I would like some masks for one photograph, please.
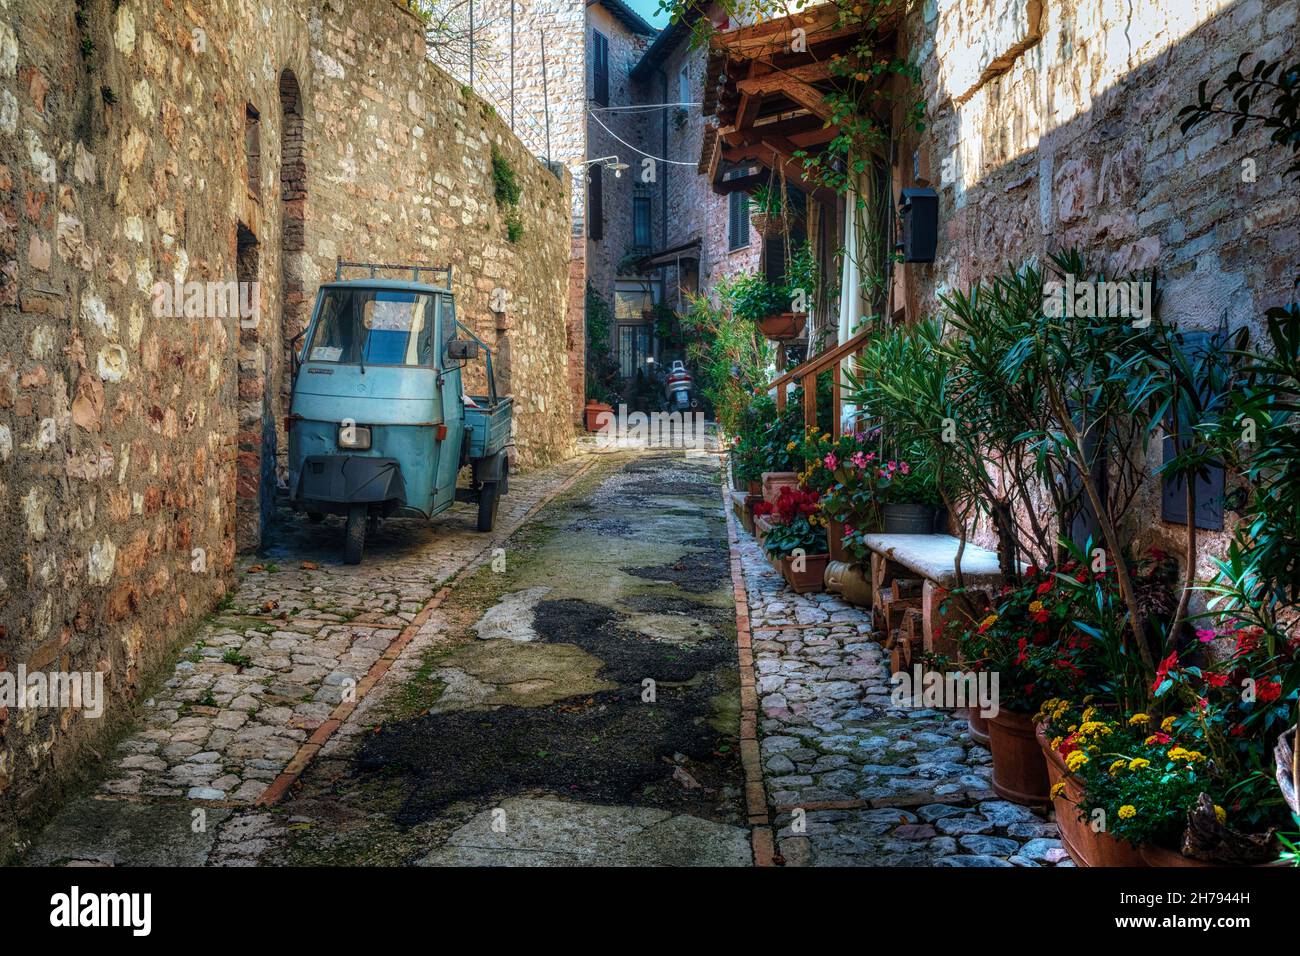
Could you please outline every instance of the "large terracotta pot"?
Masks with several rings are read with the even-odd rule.
[[[827,520],[828,550],[832,561],[843,562],[850,562],[851,558],[847,553],[843,543],[844,526],[842,522]]]
[[[774,505],[783,487],[797,487],[798,481],[798,476],[796,472],[763,472],[762,477],[761,487],[763,499]]]
[[[807,317],[806,313],[785,312],[772,314],[759,319],[756,324],[761,334],[766,338],[773,341],[786,341],[799,338],[803,333]]]
[[[754,518],[754,536],[761,547],[767,535],[773,527],[769,517],[765,515],[756,515]]]
[[[613,407],[608,404],[589,400],[584,408],[585,424],[587,430],[593,432],[598,431],[602,426],[599,420],[601,414],[607,412],[613,414]]]
[[[1186,856],[1178,851],[1155,845],[1148,845],[1141,848],[1140,853],[1145,865],[1151,867],[1202,867],[1236,869],[1232,864],[1207,862]],[[1289,863],[1282,861],[1272,861],[1264,863],[1256,864],[1252,867],[1263,867],[1267,868],[1289,866]]]
[[[824,575],[829,559],[828,553],[818,555],[807,555],[803,560],[803,569],[799,571],[794,570],[794,558],[783,557],[780,562],[782,574],[790,587],[798,593],[821,592],[824,588]]]
[[[1097,832],[1084,820],[1079,820],[1078,809],[1085,799],[1084,788],[1074,775],[1069,774],[1060,755],[1052,749],[1043,728],[1040,724],[1036,729],[1037,740],[1046,761],[1049,782],[1052,787],[1059,783],[1064,783],[1064,792],[1052,801],[1062,844],[1077,865],[1089,867],[1142,867],[1147,865],[1139,849],[1125,841],[1104,832]]]
[[[968,728],[973,741],[987,748],[990,744],[988,728],[988,719],[981,715],[978,707],[971,707],[968,711]]]
[[[1036,738],[1034,723],[1029,716],[1002,709],[988,721],[993,770],[992,786],[999,796],[1010,801],[1030,806],[1046,806],[1049,801],[1049,789],[1046,761]]]

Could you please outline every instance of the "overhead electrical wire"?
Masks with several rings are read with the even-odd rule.
[[[658,157],[646,152],[624,140],[611,130],[589,109],[588,113],[608,134],[621,144],[642,156],[667,164],[692,167],[698,167],[698,162],[678,161],[672,160],[662,157]]]

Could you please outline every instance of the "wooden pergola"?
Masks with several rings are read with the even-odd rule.
[[[848,55],[860,38],[861,25],[842,23],[840,8],[829,2],[789,16],[715,34],[710,40],[703,113],[716,119],[717,126],[704,139],[699,167],[719,194],[752,189],[766,180],[768,170],[780,170],[790,184],[828,204],[835,202],[834,192],[806,179],[804,159],[793,154],[817,155],[840,133],[825,99],[832,88],[831,58]],[[900,9],[888,15],[880,30],[882,36],[890,32],[902,13]],[[801,38],[796,51],[793,40]]]

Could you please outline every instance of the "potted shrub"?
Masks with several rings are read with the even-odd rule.
[[[763,547],[785,578],[790,587],[799,594],[822,590],[824,573],[829,558],[825,530],[817,513],[817,498],[815,494],[792,487],[785,487],[772,507],[771,526],[763,541]]]
[[[729,297],[733,312],[737,317],[754,322],[761,334],[771,341],[786,341],[798,338],[803,332],[807,317],[806,311],[796,312],[792,310],[792,297],[786,283],[770,283],[763,275],[756,273],[735,278],[729,287]]]
[[[589,397],[584,408],[584,422],[587,431],[592,432],[600,430],[604,423],[610,421],[609,417],[602,418],[603,415],[612,415],[615,409],[609,404]]]
[[[925,469],[913,466],[906,461],[891,460],[881,463],[877,494],[880,504],[881,531],[885,533],[918,534],[933,534],[941,501],[933,474]]]

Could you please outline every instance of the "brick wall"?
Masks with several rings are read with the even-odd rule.
[[[569,185],[540,165],[489,110],[426,61],[419,22],[390,0],[274,0],[251,12],[242,5],[182,5],[156,0],[91,5],[84,29],[77,27],[73,0],[0,8],[0,343],[0,502],[0,669],[100,671],[110,697],[107,720],[94,721],[75,711],[0,710],[0,828],[78,765],[74,755],[120,713],[150,671],[228,587],[237,545],[259,540],[281,455],[287,338],[300,328],[319,281],[332,277],[335,257],[446,262],[454,266],[461,315],[489,342],[502,340],[486,302],[494,287],[507,289],[519,464],[529,466],[569,454],[572,438],[564,317],[570,256]],[[155,282],[238,280],[260,282],[260,315],[156,316],[151,295]],[[490,152],[494,145],[511,161],[522,181],[523,238],[511,245],[491,191]],[[95,45],[87,61],[81,54],[82,32]]]

